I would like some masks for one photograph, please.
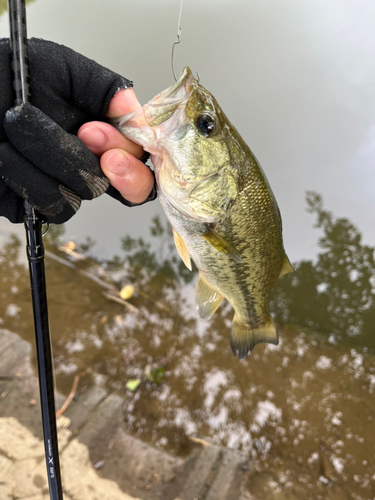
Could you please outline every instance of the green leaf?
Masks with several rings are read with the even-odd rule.
[[[134,392],[138,387],[141,382],[141,379],[131,379],[133,380],[129,380],[126,384],[126,388],[129,390]]]
[[[164,378],[165,374],[165,370],[161,367],[157,367],[152,369],[151,370],[147,375],[147,379],[152,383],[155,383],[159,385],[162,379]]]

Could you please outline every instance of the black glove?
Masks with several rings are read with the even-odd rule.
[[[5,216],[12,222],[23,222],[23,202],[25,197],[44,220],[53,223],[63,223],[73,216],[78,209],[82,199],[91,199],[106,192],[128,206],[134,205],[122,198],[119,192],[112,188],[100,168],[100,161],[75,135],[82,124],[91,121],[108,121],[105,117],[110,100],[118,90],[132,86],[132,82],[118,75],[68,48],[54,43],[36,39],[29,39],[28,49],[31,99],[33,104],[24,104],[12,109],[14,98],[12,83],[10,47],[8,39],[1,39],[0,47],[0,216]],[[147,201],[155,198],[156,193],[154,188]]]

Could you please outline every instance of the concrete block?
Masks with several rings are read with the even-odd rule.
[[[123,400],[120,396],[113,394],[108,397],[92,412],[82,428],[81,428],[79,436],[80,441],[84,443],[89,447],[94,463],[104,457],[98,455],[98,450],[106,449],[109,443],[114,437],[121,421]]]
[[[74,439],[63,452],[61,457],[64,492],[66,491],[72,500],[134,500],[133,498],[121,491],[117,484],[112,481],[106,479],[100,478],[90,465],[88,448]]]
[[[106,398],[108,394],[103,388],[97,387],[92,387],[91,389],[71,403],[67,410],[64,414],[71,420],[71,430],[80,429],[92,411]]]
[[[186,480],[183,488],[178,497],[182,500],[191,500],[205,498],[213,481],[216,476],[219,462],[221,461],[222,450],[218,447],[213,445],[202,448],[201,452],[196,461],[192,470]]]
[[[7,330],[0,329],[1,360],[1,375],[17,375],[15,374],[23,375],[25,358],[30,358],[32,348],[30,343],[24,340],[18,335]]]
[[[219,464],[219,467],[216,475],[207,495],[206,500],[238,500],[240,493],[240,488],[243,480],[244,470],[246,470],[246,464],[243,456],[237,450],[226,448],[224,448],[222,459]]]

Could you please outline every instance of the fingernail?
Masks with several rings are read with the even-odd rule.
[[[100,147],[106,142],[106,137],[104,133],[100,128],[96,127],[88,127],[79,132],[79,137],[88,147],[95,148]]]
[[[119,176],[125,175],[128,170],[130,166],[129,158],[126,153],[120,150],[116,150],[110,154],[106,160],[105,164],[105,168],[107,168],[110,172]]]
[[[133,111],[137,109],[141,106],[139,102],[133,89],[131,88],[129,88],[124,91],[127,92],[127,97],[129,108],[129,112]]]
[[[112,99],[109,104],[106,117],[113,118],[119,117],[125,114],[132,112],[141,107],[141,106],[132,88],[128,88],[118,91],[117,93]]]

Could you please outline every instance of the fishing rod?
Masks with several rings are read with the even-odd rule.
[[[27,243],[27,255],[29,266],[37,356],[43,430],[46,463],[50,497],[51,500],[63,500],[56,423],[54,393],[52,354],[49,327],[44,262],[44,250],[42,230],[42,222],[37,216],[32,206],[25,199],[25,215],[24,219]],[[10,41],[12,57],[13,83],[15,94],[15,106],[30,102],[28,68],[27,45],[26,15],[25,0],[8,0],[8,5],[10,28]]]

